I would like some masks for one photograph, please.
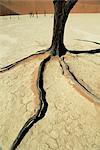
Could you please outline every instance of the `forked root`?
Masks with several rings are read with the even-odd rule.
[[[74,88],[75,87],[81,91],[82,94],[83,92],[83,96],[84,94],[86,98],[87,97],[90,101],[91,99],[91,102],[95,103],[100,104],[100,102],[99,97],[98,97],[94,94],[87,88],[81,83],[80,82],[70,69],[68,65],[64,60],[64,57],[63,57],[59,59],[59,62],[62,70],[62,74],[66,77],[67,77],[71,80],[69,81],[73,81],[69,83],[71,83],[71,86],[72,84]]]

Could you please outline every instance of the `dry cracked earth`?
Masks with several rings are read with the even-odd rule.
[[[68,53],[61,58],[57,57],[52,57],[46,64],[45,69],[43,75],[43,87],[46,92],[46,99],[48,104],[48,108],[44,118],[38,122],[31,128],[17,148],[17,150],[100,150],[100,60],[100,55],[98,54],[93,55],[85,54],[77,55]],[[47,57],[50,54],[46,53],[44,54],[34,55],[22,61],[9,70],[0,73],[0,130],[0,150],[9,150],[13,141],[14,141],[18,134],[20,130],[28,119],[35,114],[39,104],[39,98],[38,93],[36,87],[37,74],[39,65],[43,59]],[[74,80],[77,78],[77,81]]]

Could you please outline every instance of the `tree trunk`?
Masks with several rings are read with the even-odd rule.
[[[65,54],[67,50],[64,45],[63,41],[64,37],[64,33],[65,25],[67,19],[70,11],[73,7],[77,1],[78,0],[66,0],[68,1],[62,0],[55,0],[53,1],[54,5],[54,23],[53,34],[52,43],[50,48],[51,50],[51,54],[55,56],[56,55],[60,56]]]

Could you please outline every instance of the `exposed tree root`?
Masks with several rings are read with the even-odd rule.
[[[75,54],[80,54],[84,53],[89,54],[93,54],[100,53],[100,47],[99,49],[89,50],[81,51],[77,51],[73,50],[75,51],[68,50],[68,52]],[[76,39],[76,40],[81,41],[93,43],[99,45],[100,45],[100,43],[98,42],[87,40]]]
[[[11,69],[16,66],[21,62],[27,59],[28,58],[32,57],[33,56],[41,54],[45,54],[45,53],[50,51],[50,49],[48,49],[46,50],[39,51],[35,54],[32,54],[18,61],[4,67],[0,68],[0,73],[2,73]],[[68,50],[66,48],[66,54],[68,52],[74,54],[95,54],[100,53],[100,49],[88,50],[82,51]]]
[[[88,50],[82,51],[78,51],[72,50],[74,51],[70,50],[67,51],[73,54],[93,54],[100,53],[100,49],[95,49],[93,50]]]
[[[0,68],[0,73],[2,73],[11,69],[16,66],[21,62],[33,56],[41,54],[45,54],[45,53],[50,51],[50,49],[48,49],[46,50],[39,51],[35,54],[32,54],[22,59],[11,64],[4,67]],[[66,54],[68,52],[74,54],[93,54],[100,53],[100,49],[88,50],[83,51],[69,50],[66,49]]]
[[[63,42],[64,30],[66,21],[71,10],[74,6],[78,0],[66,0],[68,1],[62,0],[55,0],[53,1],[54,5],[54,11],[55,9],[54,19],[54,25],[52,42],[51,46],[49,49],[37,52],[37,54],[33,54],[16,62],[5,67],[1,68],[0,72],[2,73],[9,70],[17,65],[24,60],[34,55],[43,54],[47,51],[50,51],[51,55],[50,55],[42,61],[39,67],[37,80],[36,84],[39,96],[40,102],[40,103],[35,115],[34,115],[30,118],[28,120],[24,125],[18,134],[16,139],[15,140],[12,144],[10,150],[15,150],[17,147],[21,142],[24,137],[32,126],[44,117],[48,107],[48,103],[46,101],[46,93],[43,87],[43,74],[46,63],[50,60],[51,56],[56,56],[58,55],[59,57],[63,55],[68,52],[75,54],[80,54],[84,53],[89,54],[93,54],[100,53],[100,49],[98,49],[87,51],[71,51],[66,49]],[[90,94],[94,96],[91,92],[82,85],[75,76],[70,70],[68,65],[65,62],[63,58],[62,60],[66,67],[69,72],[75,81],[82,87]],[[63,66],[60,62],[60,66],[62,67],[63,70]],[[64,74],[64,69],[62,73]]]
[[[43,74],[46,62],[48,62],[50,60],[51,56],[48,56],[47,58],[42,61],[39,67],[38,74],[37,82],[37,86],[40,102],[39,108],[38,109],[35,115],[34,115],[30,118],[28,120],[24,125],[20,131],[17,137],[13,143],[10,149],[11,150],[15,150],[22,140],[29,130],[33,125],[44,117],[48,107],[48,104],[47,104],[45,96],[46,96],[46,93],[43,88]],[[0,72],[2,73],[9,70],[14,67],[18,65],[21,62],[34,55],[37,55],[47,53],[45,52],[50,51],[50,49],[46,50],[41,51],[43,52],[38,52],[37,54],[33,54],[18,61],[12,64],[5,67],[1,68]],[[94,97],[95,97],[96,101],[96,102],[100,103],[98,99],[100,98],[97,97],[83,85],[79,82],[75,75],[70,71],[69,66],[65,63],[64,58],[65,57],[61,57],[64,59],[62,59],[63,63],[67,66],[66,67],[73,78],[86,92]],[[79,54],[86,53],[91,54],[100,53],[100,49],[95,49],[97,50],[83,51],[71,51],[65,50],[67,51],[74,54]],[[60,66],[62,67],[63,73],[64,74],[63,66],[62,66],[60,62]]]
[[[2,73],[11,69],[16,66],[21,62],[33,56],[43,54],[49,51],[49,49],[45,50],[38,51],[36,54],[32,54],[22,59],[11,64],[4,67],[0,68],[0,73]]]
[[[100,45],[100,43],[98,42],[93,41],[89,40],[76,39],[76,40],[81,41],[92,43],[99,45]]]
[[[94,94],[81,83],[80,82],[77,78],[71,71],[68,65],[68,63],[67,65],[65,61],[64,60],[64,56],[62,59],[61,58],[59,62],[62,69],[62,74],[66,76],[65,72],[67,69],[69,73],[72,78],[72,81],[73,79],[76,83],[77,84],[84,90],[84,92],[90,95],[92,96],[90,97],[93,97],[94,102],[95,102],[100,104],[100,98],[98,97]],[[62,62],[63,62],[63,63],[62,64]],[[63,64],[64,64],[64,65],[63,66]]]
[[[46,63],[50,60],[51,56],[50,54],[49,56],[42,61],[39,67],[38,73],[37,84],[36,83],[39,96],[40,102],[39,106],[35,115],[34,115],[30,118],[28,120],[24,125],[18,134],[17,137],[13,143],[10,149],[11,150],[15,150],[19,144],[20,144],[24,137],[32,126],[44,117],[48,107],[48,105],[46,101],[46,93],[43,87],[43,74]],[[65,63],[64,58],[63,56],[62,59],[59,57],[64,64],[65,64],[66,68],[69,72],[70,74],[73,78],[86,92],[94,97],[94,101],[96,98],[96,102],[99,103],[100,103],[99,98],[97,97],[83,85],[82,85],[76,77],[70,70],[69,66]],[[0,72],[4,72],[9,70],[24,60],[34,55],[34,54],[31,55],[21,60],[14,63],[3,68],[1,68],[2,70]],[[97,53],[97,50],[93,50],[89,51],[85,51],[83,52],[75,51],[68,51],[71,53],[78,54],[83,53],[87,53],[92,54]],[[64,75],[64,72],[62,64],[60,62],[60,66],[61,66],[63,72],[62,72]],[[41,54],[43,54],[47,51],[44,51],[41,53],[36,54],[36,55]],[[49,48],[48,52],[50,50]],[[100,48],[99,51],[100,53]]]
[[[11,150],[15,150],[22,140],[26,134],[33,125],[44,117],[48,107],[48,102],[47,104],[46,100],[45,96],[46,98],[46,93],[43,87],[43,74],[46,63],[50,60],[51,56],[48,56],[47,58],[42,61],[39,67],[38,74],[37,83],[36,83],[39,96],[40,102],[39,107],[35,115],[33,116],[29,119],[28,120],[24,125],[22,129],[20,131],[17,137],[13,143],[10,149]]]

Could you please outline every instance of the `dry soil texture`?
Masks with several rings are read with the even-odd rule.
[[[52,57],[49,62],[47,62],[43,75],[44,89],[46,92],[46,99],[48,103],[48,109],[44,118],[41,120],[31,128],[17,149],[20,150],[87,150],[100,150],[100,81],[100,54],[83,54],[79,55],[67,53],[62,60],[57,57]],[[41,55],[34,55],[23,61],[8,71],[0,73],[0,138],[0,148],[3,150],[9,150],[10,147],[15,138],[16,138],[19,131],[23,126],[26,121],[35,113],[39,103],[38,95],[36,87],[37,74],[39,63],[49,54]],[[0,30],[1,35],[0,36],[1,41],[0,50],[0,66],[3,67],[14,62],[19,60],[28,55],[32,54],[32,44],[35,45],[37,50],[49,47],[50,40],[51,36],[49,38],[52,28],[51,29],[52,20],[51,22],[52,17],[49,15],[48,17],[38,16],[41,18],[33,18],[33,19],[28,16],[23,17],[16,21],[14,21],[18,18],[10,20],[10,18],[1,18],[0,27],[3,30]],[[76,39],[94,40],[99,43],[100,35],[99,22],[100,22],[98,18],[99,14],[96,16],[93,14],[89,16],[87,15],[72,15],[69,19],[68,28],[65,32],[65,43],[68,48],[72,50],[74,48],[79,51],[100,48],[100,45],[73,40]],[[72,73],[77,78],[78,84],[74,79],[71,74]],[[95,23],[89,26],[88,22]],[[43,27],[46,20],[45,28]],[[83,19],[87,20],[85,23]],[[37,28],[37,33],[35,32]],[[84,88],[81,86],[82,84]]]

